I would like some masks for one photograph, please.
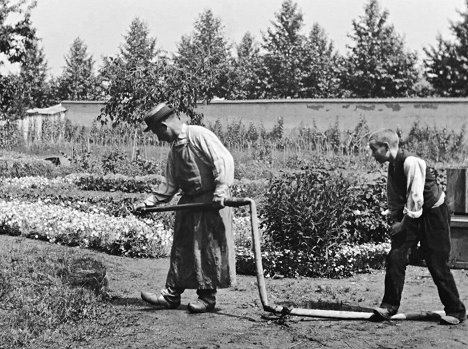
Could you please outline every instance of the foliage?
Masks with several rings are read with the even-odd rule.
[[[0,54],[4,54],[11,64],[20,62],[25,58],[27,50],[31,48],[35,39],[35,31],[31,24],[31,9],[35,6],[35,2],[31,2],[26,0],[16,2],[8,0],[0,0]]]
[[[156,104],[165,101],[169,102],[177,111],[185,113],[190,117],[193,123],[200,123],[203,116],[195,111],[198,93],[198,86],[191,71],[177,68],[172,66],[167,58],[162,55],[156,48],[156,39],[150,37],[147,25],[136,17],[131,23],[129,31],[125,37],[125,43],[120,49],[120,53],[115,57],[108,57],[104,59],[104,65],[99,72],[103,82],[103,93],[106,97],[106,104],[98,118],[104,124],[111,122],[112,126],[116,126],[120,124],[129,125],[137,125],[142,122],[144,113]]]
[[[141,195],[118,192],[84,191],[79,189],[74,186],[58,185],[53,185],[50,181],[47,183],[41,183],[36,176],[30,186],[18,183],[14,184],[3,180],[3,186],[0,190],[0,198],[7,200],[16,200],[30,202],[41,201],[47,204],[52,204],[74,209],[87,213],[101,213],[117,217],[126,217],[132,213],[133,205],[141,200]]]
[[[220,19],[214,16],[213,12],[209,9],[202,12],[199,16],[194,25],[194,30],[191,35],[183,36],[178,46],[177,52],[174,57],[174,64],[175,68],[191,75],[191,79],[197,86],[197,101],[201,101],[210,102],[215,96],[222,98],[227,96],[229,87],[229,77],[231,69],[231,61],[230,46],[224,37],[223,30],[223,26]]]
[[[349,277],[358,273],[366,273],[373,269],[382,269],[385,264],[385,259],[390,247],[390,243],[385,243],[373,244],[370,243],[366,244],[349,246],[344,245],[329,254],[327,260],[324,260],[300,251],[298,252],[286,249],[276,250],[262,251],[262,260],[265,277],[288,277],[292,278],[301,277],[317,277],[340,278]],[[254,256],[250,248],[241,246],[236,248],[236,272],[240,274],[252,275],[256,275],[255,263]]]
[[[402,142],[402,146],[408,149],[409,151],[417,154],[425,159],[437,162],[442,161],[459,160],[463,159],[466,154],[465,147],[465,142],[466,126],[464,125],[458,132],[444,128],[439,129],[434,126],[432,127],[426,125],[422,125],[417,120],[412,126],[410,130],[406,136],[403,136]]]
[[[158,72],[156,62],[159,53],[156,49],[156,39],[149,36],[149,30],[146,23],[136,17],[131,23],[128,33],[124,36],[125,42],[121,48],[119,54],[115,57],[108,57],[104,59],[104,65],[101,71],[101,75],[104,81],[104,94],[110,97],[106,100],[106,105],[100,116],[102,122],[111,121],[114,126],[122,122],[135,123],[142,121],[142,115],[145,109],[149,109],[150,105],[153,101],[150,94],[154,87],[152,85],[157,82],[157,76]],[[160,83],[155,85],[159,87]],[[160,93],[155,96],[159,97]]]
[[[48,69],[47,64],[43,50],[39,45],[38,41],[35,41],[30,49],[28,49],[27,54],[21,65],[19,77],[19,99],[23,108],[23,113],[26,108],[41,107],[49,106],[50,100],[50,95],[49,86],[47,82],[47,73]]]
[[[318,23],[314,23],[309,35],[306,39],[305,44],[306,55],[304,63],[305,73],[303,79],[304,90],[300,96],[304,98],[326,98],[339,97],[341,94],[341,84],[339,76],[339,56],[334,49],[333,42],[329,40],[325,31]]]
[[[152,187],[159,184],[164,178],[160,175],[153,175],[129,177],[119,174],[110,174],[102,176],[91,174],[82,174],[75,180],[75,184],[82,190],[104,191],[119,191],[132,193],[133,192],[138,192],[142,193],[147,192],[151,192]]]
[[[7,201],[0,200],[0,233],[12,235],[18,235],[71,246],[77,246],[96,249],[108,253],[133,257],[156,257],[167,256],[172,242],[172,233],[165,228],[162,222],[155,222],[151,220],[147,222],[138,219],[132,215],[125,217],[116,217],[101,213],[84,212],[60,205],[46,204],[40,201],[33,203],[23,202],[15,200]]]
[[[75,335],[83,335],[81,326],[88,322],[99,320],[107,324],[106,329],[100,329],[100,335],[111,332],[113,320],[107,318],[115,312],[107,304],[102,302],[106,295],[106,288],[104,284],[96,285],[96,278],[90,276],[99,275],[101,280],[105,280],[105,267],[100,261],[73,250],[58,252],[50,248],[42,249],[26,247],[22,243],[19,248],[14,248],[8,251],[3,251],[0,255],[0,307],[2,311],[0,315],[0,322],[2,329],[0,336],[1,348],[35,347],[39,338],[46,340],[52,338],[57,331],[61,331],[67,326],[73,326]],[[76,276],[80,270],[87,270],[86,274],[82,274],[81,282],[76,285]],[[88,336],[96,331],[87,329]]]
[[[3,126],[0,126],[0,148],[12,150],[10,149],[18,148],[22,145],[23,141],[23,135],[21,131],[18,127],[18,125],[16,121],[7,120]]]
[[[289,250],[290,258],[294,259],[296,254],[309,258],[316,264],[316,273],[322,273],[326,275],[331,273],[329,256],[334,253],[344,244],[357,244],[386,241],[387,223],[383,218],[382,213],[385,208],[385,180],[381,178],[371,179],[369,183],[359,181],[358,174],[348,169],[321,159],[317,159],[299,171],[285,172],[274,178],[266,194],[264,208],[262,212],[263,221],[262,226],[265,230],[267,251]]]
[[[17,158],[16,157],[2,156],[0,159],[0,177],[18,177],[37,176],[52,177],[55,172],[55,166],[51,162],[41,159],[35,157],[31,157],[25,156]]]
[[[34,47],[36,38],[35,30],[32,26],[31,19],[31,9],[35,6],[35,2],[31,2],[27,0],[20,1],[0,0],[0,67],[3,63],[4,58],[11,63],[20,63],[25,61],[28,57],[28,52]],[[9,114],[17,92],[16,76],[12,74],[4,75],[0,73],[0,116]]]
[[[264,93],[260,87],[265,83],[260,80],[265,76],[259,45],[251,33],[247,32],[242,38],[240,43],[236,46],[237,56],[233,61],[234,71],[230,83],[232,88],[227,97],[230,99],[252,99],[263,98]]]
[[[290,0],[285,0],[282,4],[280,12],[275,13],[275,21],[272,21],[272,27],[267,29],[267,33],[263,35],[263,47],[265,51],[263,62],[266,68],[267,73],[266,80],[266,85],[261,87],[264,89],[267,98],[297,98],[302,97],[303,85],[303,80],[306,67],[304,63],[305,52],[304,47],[305,38],[301,31],[303,24],[303,14],[297,9],[297,4]]]
[[[128,165],[127,157],[126,154],[117,148],[114,148],[102,155],[102,167],[104,171],[104,174],[113,173],[111,174],[121,173],[123,168]]]
[[[455,38],[454,43],[448,40],[444,40],[440,35],[437,38],[437,47],[430,46],[424,49],[427,56],[424,62],[426,67],[425,75],[434,88],[436,93],[441,96],[450,96],[454,97],[463,96],[468,96],[468,5],[468,1],[465,1],[466,7],[465,12],[459,12],[461,20],[457,22],[451,22],[450,28]]]
[[[95,100],[99,98],[98,89],[98,80],[94,73],[94,60],[92,56],[88,54],[87,47],[83,40],[78,37],[73,41],[68,54],[65,57],[65,64],[62,73],[57,82],[57,97],[61,100]]]
[[[349,52],[343,63],[343,72],[342,76],[343,88],[349,90],[351,97],[363,97],[367,98],[384,97],[399,97],[410,96],[414,94],[413,89],[420,75],[416,66],[417,58],[416,53],[407,52],[404,45],[404,40],[395,31],[393,25],[387,23],[389,13],[385,9],[382,13],[377,0],[370,0],[365,6],[365,14],[352,22],[353,32],[349,35],[353,42],[349,47]]]

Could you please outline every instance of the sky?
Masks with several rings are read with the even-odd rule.
[[[100,66],[103,56],[116,55],[132,20],[137,17],[147,23],[151,35],[157,39],[157,47],[174,54],[182,36],[189,34],[193,31],[194,22],[202,11],[209,9],[221,20],[227,40],[232,43],[239,43],[244,34],[248,31],[260,41],[262,32],[266,32],[274,18],[274,14],[280,10],[283,0],[37,0],[37,5],[32,14],[32,21],[37,30],[52,75],[56,76],[61,73],[65,62],[64,58],[75,38],[80,37],[88,47],[88,51],[96,60],[96,67]],[[424,47],[436,44],[436,38],[439,34],[448,39],[452,37],[449,29],[450,21],[460,20],[457,10],[466,12],[466,0],[379,0],[380,8],[389,10],[389,21],[394,25],[397,32],[404,36],[407,48],[418,52],[422,57]],[[295,0],[304,18],[304,34],[308,33],[315,22],[319,23],[340,53],[344,54],[350,41],[347,35],[352,29],[352,20],[364,14],[364,6],[368,0]]]

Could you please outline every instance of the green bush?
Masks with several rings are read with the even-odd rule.
[[[312,273],[316,276],[323,275],[333,275],[335,267],[330,264],[330,257],[344,245],[359,245],[365,243],[379,243],[387,240],[386,236],[389,226],[381,212],[385,210],[385,179],[379,172],[364,179],[357,173],[344,168],[338,168],[329,160],[318,160],[299,171],[286,172],[274,178],[266,194],[262,211],[262,227],[265,231],[265,252],[273,251],[272,260],[278,257],[272,270],[281,270],[281,273],[303,275]],[[283,251],[280,255],[276,251]]]
[[[15,157],[10,155],[0,157],[0,177],[24,177],[33,176],[54,177],[57,171],[55,165],[48,161],[41,159],[28,156]]]
[[[119,191],[131,193],[138,193],[151,192],[153,186],[160,184],[163,180],[163,177],[159,175],[153,175],[130,177],[118,174],[109,174],[104,176],[89,174],[82,174],[75,182],[78,187],[83,190],[104,191]]]

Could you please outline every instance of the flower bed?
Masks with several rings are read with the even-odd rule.
[[[80,174],[75,181],[75,183],[80,189],[84,190],[107,191],[118,191],[134,193],[139,193],[150,192],[153,186],[156,186],[164,180],[164,177],[159,175],[152,175],[131,177],[118,174],[111,174],[102,176],[90,174]]]
[[[15,200],[11,201],[0,200],[0,233],[24,236],[72,246],[79,246],[97,249],[112,254],[139,257],[158,257],[167,256],[172,242],[172,233],[164,228],[163,224],[149,220],[145,222],[133,216],[129,216],[125,218],[108,216],[102,213],[86,213],[58,205],[46,204],[42,202],[28,203]]]
[[[390,243],[367,244],[352,246],[343,246],[334,251],[331,251],[328,256],[316,256],[299,251],[284,250],[282,251],[262,251],[262,259],[265,276],[270,277],[299,277],[297,276],[339,278],[348,277],[358,273],[364,273],[368,272],[372,269],[380,269],[384,266],[385,258],[390,248]],[[243,246],[237,246],[236,257],[236,269],[238,274],[256,275],[255,262],[253,254],[250,248]]]
[[[107,253],[138,257],[163,257],[168,256],[172,242],[172,227],[168,228],[168,224],[161,220],[153,220],[154,216],[143,219],[130,215],[125,218],[106,215],[98,209],[89,208],[88,213],[69,207],[65,203],[58,205],[47,203],[43,201],[27,202],[16,200],[8,201],[0,200],[0,234],[18,235],[66,245],[97,249]],[[234,218],[233,225],[237,243],[246,245],[250,244],[250,223],[246,217]]]
[[[73,186],[75,182],[78,177],[75,173],[64,177],[58,177],[50,179],[45,177],[39,176],[28,176],[22,177],[6,178],[0,179],[0,184],[6,189],[23,189],[36,188],[40,189],[49,188],[67,188]]]

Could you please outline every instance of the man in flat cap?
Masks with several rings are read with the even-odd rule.
[[[176,211],[173,242],[170,258],[170,266],[166,281],[166,288],[162,290],[160,295],[148,292],[141,292],[142,299],[151,304],[162,308],[175,309],[181,305],[181,295],[185,289],[197,289],[198,300],[188,304],[188,310],[193,313],[212,311],[215,307],[217,289],[230,287],[235,281],[235,255],[232,231],[232,213],[230,208],[223,206],[224,199],[230,195],[229,186],[233,183],[234,173],[234,163],[233,158],[214,133],[204,127],[184,124],[171,106],[165,103],[160,103],[148,112],[144,119],[147,126],[146,131],[151,131],[157,135],[159,140],[171,142],[165,175],[166,179],[151,196],[141,203],[137,205],[137,209],[169,202],[176,193],[181,191],[181,198],[179,204],[212,202],[219,210],[182,210]]]

